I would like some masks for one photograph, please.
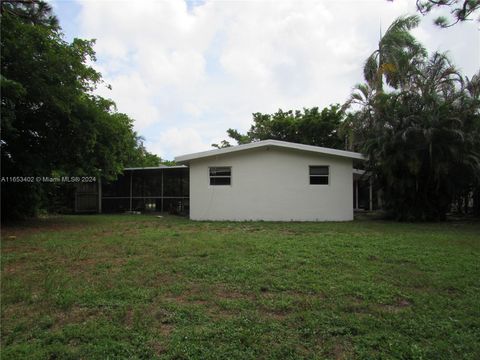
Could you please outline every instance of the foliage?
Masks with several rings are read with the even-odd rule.
[[[464,78],[455,68],[445,54],[435,53],[428,59],[424,50],[408,32],[413,26],[402,26],[393,32],[390,31],[407,18],[400,18],[390,28],[380,42],[380,49],[370,56],[365,65],[365,84],[357,85],[349,103],[359,105],[359,110],[350,114],[341,129],[349,135],[349,145],[352,150],[362,151],[369,156],[368,167],[383,192],[385,209],[395,218],[401,220],[444,220],[455,197],[465,197],[477,192],[480,186],[480,125],[479,74],[470,79]],[[383,81],[393,90],[384,92]],[[405,39],[412,45],[407,47]],[[383,70],[378,77],[378,70]]]
[[[442,8],[448,8],[450,11],[450,18],[443,16],[435,17],[434,24],[440,27],[445,28],[453,26],[458,23],[470,20],[473,15],[480,9],[480,0],[416,0],[416,6],[418,11],[423,15],[429,14],[432,10]],[[387,0],[391,2],[395,0]],[[480,21],[480,16],[477,20]]]
[[[211,146],[216,148],[218,149],[230,147],[232,146],[230,142],[226,140],[222,140],[220,144],[216,144],[216,143],[211,144]],[[231,131],[235,131],[232,129],[230,129],[226,132]]]
[[[37,219],[14,228],[2,228],[1,291],[1,359],[105,359],[110,358],[159,359],[478,359],[480,348],[479,268],[478,264],[480,223],[463,221],[444,224],[412,224],[365,220],[346,223],[194,222],[175,217],[94,215]]]
[[[96,60],[92,41],[76,39],[70,44],[64,41],[57,22],[48,5],[42,2],[9,4],[2,2],[1,33],[1,111],[2,115],[1,130],[1,163],[3,177],[50,177],[54,175],[63,176],[100,176],[110,179],[122,170],[125,164],[142,163],[158,163],[159,158],[146,152],[132,126],[133,120],[124,114],[117,113],[113,102],[91,94],[101,80],[101,75],[86,63]],[[2,182],[2,217],[14,217],[31,216],[35,214],[47,189],[40,183],[22,183]]]
[[[140,136],[136,136],[135,140],[136,144],[132,153],[129,159],[125,162],[125,167],[156,167],[165,162],[158,156],[147,151],[143,143],[144,142],[144,138]]]
[[[403,16],[395,20],[389,27],[384,35],[379,42],[378,47],[369,57],[366,62],[364,68],[364,77],[367,83],[377,91],[382,91],[384,80],[390,86],[397,88],[405,86],[412,72],[415,72],[417,64],[426,56],[426,51],[422,45],[411,35],[409,31],[419,25],[420,19],[418,16]]]
[[[480,0],[417,0],[417,9],[424,15],[430,13],[433,9],[441,7],[449,7],[452,19],[442,16],[437,17],[434,22],[437,25],[443,28],[450,27],[460,22],[468,20],[470,16],[476,13],[480,8]]]
[[[343,148],[344,143],[338,132],[338,128],[344,117],[344,113],[339,105],[333,105],[320,111],[317,107],[309,109],[304,108],[303,111],[285,111],[279,110],[273,114],[253,113],[253,119],[254,123],[246,134],[242,134],[236,130],[228,128],[227,133],[230,138],[236,140],[238,144],[244,144],[256,141],[271,139],[320,146],[335,148]],[[229,142],[224,140],[220,145],[213,144],[214,147],[226,147],[231,146]]]

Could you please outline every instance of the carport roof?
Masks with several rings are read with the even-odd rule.
[[[151,167],[131,167],[125,168],[122,170],[126,171],[130,171],[149,170],[166,170],[182,168],[186,168],[186,166],[184,165],[175,166],[159,165],[161,166]]]
[[[179,164],[187,164],[192,160],[232,153],[245,150],[266,147],[274,147],[297,150],[330,155],[353,159],[364,160],[367,158],[361,153],[347,151],[315,146],[275,140],[264,140],[262,141],[254,142],[247,144],[212,150],[188,154],[175,157],[175,162]]]

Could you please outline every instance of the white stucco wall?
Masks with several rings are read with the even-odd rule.
[[[236,220],[311,221],[346,221],[353,220],[352,160],[348,158],[274,147],[264,147],[190,161],[190,219],[195,220]],[[231,186],[209,186],[209,168],[213,166],[228,166],[232,168]],[[328,165],[330,172],[329,185],[309,185],[309,165]]]

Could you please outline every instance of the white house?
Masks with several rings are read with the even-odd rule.
[[[176,163],[188,165],[190,169],[190,218],[194,220],[236,220],[309,221],[346,221],[353,220],[353,168],[352,163],[354,159],[363,160],[364,156],[358,153],[273,140],[266,140],[248,144],[179,156],[175,158]]]

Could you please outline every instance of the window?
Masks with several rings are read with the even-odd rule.
[[[310,182],[311,185],[328,185],[329,183],[329,167],[327,166],[309,166],[309,170]]]
[[[231,185],[231,167],[210,167],[209,169],[210,185]]]

